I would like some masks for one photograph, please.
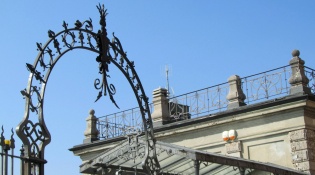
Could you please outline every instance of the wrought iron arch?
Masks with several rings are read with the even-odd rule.
[[[99,4],[97,8],[100,14],[100,21],[101,29],[97,32],[93,32],[93,26],[91,18],[83,22],[76,20],[74,28],[68,28],[68,23],[64,22],[62,26],[65,29],[58,33],[49,30],[48,35],[50,39],[44,45],[36,42],[39,53],[33,65],[26,63],[27,68],[30,73],[27,88],[20,92],[26,100],[24,117],[16,129],[17,134],[23,142],[24,148],[24,163],[23,167],[25,174],[44,174],[44,165],[46,162],[44,155],[45,147],[51,142],[51,136],[45,124],[43,111],[45,90],[49,77],[55,65],[62,56],[68,52],[77,49],[84,49],[98,54],[96,60],[99,64],[99,72],[103,77],[95,80],[94,85],[99,92],[97,96],[96,101],[103,96],[109,95],[111,101],[118,107],[113,97],[116,93],[115,86],[107,81],[109,71],[108,67],[111,62],[121,71],[128,81],[136,97],[141,113],[145,134],[144,138],[146,142],[146,149],[144,158],[142,162],[143,168],[150,174],[158,174],[160,168],[155,151],[155,141],[153,130],[151,115],[148,103],[148,99],[135,69],[134,62],[129,60],[118,38],[113,33],[113,38],[111,42],[107,36],[106,25],[106,20],[107,10]],[[30,115],[38,115],[38,122],[34,123],[30,120]],[[61,47],[61,43],[64,45]]]

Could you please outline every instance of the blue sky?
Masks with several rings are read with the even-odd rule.
[[[99,15],[96,6],[99,2],[104,3],[108,10],[107,23],[108,34],[114,33],[120,39],[129,59],[135,62],[136,69],[148,96],[152,100],[152,90],[160,86],[165,87],[166,81],[163,70],[165,65],[171,66],[170,85],[174,90],[176,96],[184,93],[225,82],[229,76],[236,74],[242,77],[286,65],[291,58],[291,51],[298,48],[301,52],[301,58],[305,60],[307,66],[315,68],[315,21],[315,1],[309,0],[297,1],[299,0],[229,1],[190,0],[184,1],[146,1],[140,0],[132,1],[85,1],[79,0],[74,2],[57,0],[53,1],[33,1],[16,2],[12,1],[1,1],[0,6],[0,49],[1,57],[0,71],[1,87],[0,124],[4,126],[8,138],[11,127],[15,128],[22,119],[24,113],[25,101],[19,92],[26,87],[29,73],[26,69],[25,63],[33,63],[38,53],[36,49],[36,42],[45,43],[48,39],[47,30],[52,30],[56,32],[61,31],[63,19],[72,27],[77,18],[82,21],[92,17],[95,32],[98,28]],[[58,62],[49,80],[45,96],[44,109],[46,124],[52,136],[52,142],[46,147],[46,158],[48,162],[46,169],[47,175],[60,174],[79,174],[80,159],[67,150],[75,145],[81,144],[84,138],[85,120],[90,109],[95,109],[97,116],[113,113],[118,111],[108,98],[102,98],[99,102],[93,103],[98,93],[94,88],[93,83],[98,76],[98,65],[95,60],[96,55],[85,51],[74,51],[67,54]],[[115,98],[121,109],[128,109],[137,105],[130,88],[123,76],[114,68],[110,68],[111,74],[111,81],[115,84],[117,91]]]

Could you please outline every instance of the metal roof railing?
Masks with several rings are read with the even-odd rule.
[[[174,97],[168,98],[169,102],[169,108],[168,108],[170,116],[174,116],[174,107],[179,107],[181,111],[188,114],[188,118],[194,118],[226,110],[229,102],[226,97],[229,92],[229,84],[227,82],[194,91]],[[289,65],[241,78],[242,89],[246,97],[245,101],[247,105],[256,103],[271,99],[279,98],[284,96],[289,95],[290,88],[289,79],[292,73]],[[141,113],[138,107],[97,118],[98,119],[97,127],[99,131],[99,137],[105,139],[117,137],[125,135],[127,128],[133,127],[134,128],[139,128],[136,130],[141,130],[143,129]],[[308,67],[304,67],[306,76],[309,80],[308,86],[313,94],[315,94],[315,70]],[[150,107],[151,111],[153,111],[153,105],[151,102]]]

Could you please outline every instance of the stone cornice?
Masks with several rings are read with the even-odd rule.
[[[157,127],[154,128],[156,138],[168,136],[173,134],[177,134],[195,130],[199,130],[204,128],[216,126],[232,122],[251,119],[255,117],[263,117],[272,113],[276,113],[285,110],[292,110],[305,107],[312,108],[315,106],[315,100],[314,96],[308,95],[296,95],[292,96],[288,96],[278,99],[274,99],[251,105],[244,106],[237,108],[202,117],[195,118],[193,119],[180,121],[173,123]],[[116,143],[125,139],[125,137],[119,137],[111,139],[96,141],[91,143],[76,145],[68,150],[73,151],[79,152],[87,148],[91,149],[92,147],[96,148],[102,145],[103,146],[107,144],[111,145]]]

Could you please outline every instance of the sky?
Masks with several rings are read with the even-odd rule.
[[[62,30],[62,22],[66,21],[70,27],[74,27],[75,20],[93,19],[94,31],[99,29],[99,14],[95,6],[99,3],[104,4],[108,11],[107,20],[107,28],[110,39],[112,31],[119,38],[130,60],[135,62],[135,67],[150,102],[152,101],[152,91],[157,88],[166,86],[165,68],[166,64],[170,69],[169,81],[174,95],[178,95],[226,82],[229,77],[236,74],[242,77],[287,65],[292,57],[291,53],[293,49],[299,49],[301,53],[300,57],[305,61],[307,67],[315,68],[315,1],[311,0],[272,0],[256,1],[246,0],[240,1],[212,0],[160,1],[128,0],[88,1],[78,0],[74,2],[57,0],[53,1],[5,1],[0,1],[0,57],[1,61],[0,68],[1,89],[0,124],[4,126],[6,138],[10,136],[9,130],[16,127],[23,117],[25,108],[25,100],[20,93],[27,85],[29,73],[26,68],[25,63],[33,64],[38,53],[35,42],[44,43],[49,39],[46,31],[51,30],[58,32]],[[120,111],[110,102],[109,97],[102,97],[98,102],[94,103],[98,92],[94,87],[94,79],[101,77],[98,73],[98,65],[95,59],[97,55],[85,50],[75,50],[64,55],[54,68],[47,84],[44,105],[44,113],[46,124],[52,136],[52,141],[46,148],[45,156],[48,162],[45,166],[46,175],[63,174],[79,174],[80,157],[75,156],[68,149],[83,142],[86,125],[85,120],[90,109],[94,109],[97,117]],[[117,93],[114,97],[121,110],[136,107],[137,103],[126,80],[112,64],[110,70],[110,80],[115,85]],[[22,144],[16,136],[17,148]]]

